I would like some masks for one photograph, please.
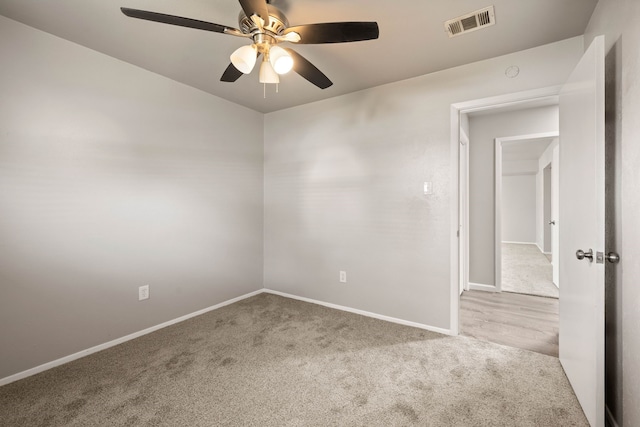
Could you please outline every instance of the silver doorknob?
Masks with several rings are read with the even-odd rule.
[[[578,260],[582,260],[585,258],[589,259],[589,263],[593,261],[593,253],[592,249],[590,249],[586,252],[584,252],[584,251],[580,249],[576,251],[576,257]]]
[[[605,258],[606,258],[608,262],[615,264],[619,262],[620,260],[620,256],[618,253],[614,252],[610,252],[606,254]]]
[[[556,224],[555,220],[552,220],[547,223],[550,225],[554,225]]]

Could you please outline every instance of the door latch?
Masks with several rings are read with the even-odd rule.
[[[596,252],[596,263],[599,264],[603,264],[604,262],[604,256],[603,252]]]

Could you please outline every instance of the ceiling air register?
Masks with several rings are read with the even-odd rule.
[[[444,23],[445,29],[450,38],[491,26],[495,24],[495,15],[494,6],[490,6],[471,13],[449,20]]]

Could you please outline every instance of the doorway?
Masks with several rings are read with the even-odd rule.
[[[452,281],[450,303],[450,329],[453,334],[458,334],[460,330],[460,296],[461,290],[467,291],[471,288],[468,276],[465,272],[465,266],[469,266],[469,255],[467,251],[469,244],[469,230],[468,193],[467,188],[468,178],[465,174],[467,169],[461,171],[461,151],[465,156],[468,151],[464,147],[465,137],[468,133],[467,122],[469,113],[493,109],[501,107],[526,108],[535,104],[542,105],[557,104],[560,87],[548,87],[534,90],[451,104],[451,160],[453,176],[452,183],[452,192],[460,196],[451,205],[451,254],[451,275]]]
[[[489,106],[479,111],[459,111],[458,150],[458,209],[457,234],[460,240],[455,242],[460,260],[458,273],[459,289],[502,292],[502,245],[529,245],[538,251],[540,260],[550,266],[550,262],[546,256],[553,252],[550,230],[552,220],[551,205],[554,199],[550,193],[553,189],[551,168],[544,170],[553,163],[553,155],[559,143],[557,97],[550,96],[545,98],[505,105]]]
[[[553,156],[559,145],[558,131],[544,133],[495,138],[495,257],[496,262],[495,277],[495,291],[500,292],[507,292],[555,298],[559,297],[558,281],[553,282],[553,252],[552,235],[557,234],[559,225],[553,214],[554,195],[558,190],[558,182],[554,180],[552,171],[554,167]],[[556,162],[555,166],[556,172],[559,166]],[[554,268],[558,268],[557,261]]]
[[[517,94],[451,106],[453,115],[458,120],[452,120],[452,134],[455,135],[457,172],[456,191],[459,195],[456,208],[456,256],[460,261],[456,266],[457,287],[452,309],[452,324],[460,333],[460,325],[464,324],[465,334],[486,340],[483,334],[488,330],[493,330],[504,340],[507,336],[504,331],[526,328],[537,321],[545,325],[545,337],[540,343],[532,342],[524,344],[521,337],[532,333],[525,331],[514,335],[513,346],[534,350],[539,347],[543,353],[557,356],[557,334],[558,300],[549,299],[538,301],[530,300],[531,296],[502,292],[502,220],[508,220],[508,215],[502,215],[502,209],[498,194],[502,194],[502,169],[506,171],[512,181],[528,181],[534,203],[528,215],[531,225],[528,238],[513,238],[511,242],[532,244],[547,263],[549,262],[542,252],[550,252],[550,230],[540,225],[546,218],[550,222],[552,195],[544,196],[546,183],[548,193],[553,165],[551,161],[541,166],[540,155],[534,159],[516,159],[510,164],[505,165],[502,161],[502,145],[524,148],[526,143],[537,146],[538,152],[546,152],[552,142],[558,144],[558,125],[557,114],[553,130],[539,131],[531,130],[525,133],[497,133],[490,140],[489,164],[484,160],[481,166],[485,168],[490,180],[488,186],[492,196],[482,203],[490,205],[489,219],[492,225],[483,230],[491,244],[483,255],[491,254],[483,260],[485,266],[484,279],[475,281],[470,264],[474,240],[473,200],[470,200],[470,193],[477,181],[469,172],[469,168],[473,168],[473,141],[470,122],[476,117],[510,111],[522,113],[530,109],[557,108],[557,88],[550,88],[523,94]],[[508,311],[507,307],[513,308],[513,316],[503,324],[492,323],[492,318],[500,317]],[[521,318],[520,313],[536,311],[546,313],[542,319]],[[521,165],[528,163],[528,176],[513,169],[518,160]],[[501,316],[496,316],[486,311],[497,308],[501,311]],[[468,326],[470,321],[482,327],[472,330]],[[515,229],[522,228],[515,224]],[[541,201],[536,205],[538,197]]]

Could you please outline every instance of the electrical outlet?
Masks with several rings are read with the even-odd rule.
[[[346,283],[347,281],[346,271],[340,271],[339,274],[339,281],[342,283]]]
[[[139,286],[138,295],[139,301],[149,299],[149,285]]]
[[[431,182],[424,182],[423,190],[425,195],[432,195],[433,193],[433,183]]]

